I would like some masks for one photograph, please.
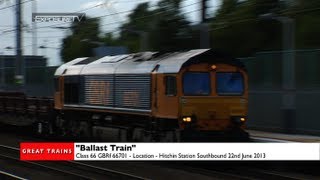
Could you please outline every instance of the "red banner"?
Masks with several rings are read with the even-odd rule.
[[[36,161],[42,160],[40,161],[49,160],[54,160],[58,161],[63,160],[74,160],[74,143],[58,143],[60,142],[52,143],[36,143],[32,142],[34,143],[20,143],[20,160],[38,160]]]

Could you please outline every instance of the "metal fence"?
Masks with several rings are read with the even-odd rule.
[[[263,52],[257,53],[254,57],[242,58],[241,60],[245,63],[248,70],[249,78],[249,118],[248,127],[253,129],[264,130],[269,130],[281,132],[298,133],[315,134],[320,135],[319,107],[320,97],[320,52],[319,48],[314,50],[300,50],[289,52],[283,52],[279,51],[275,52]],[[287,56],[291,56],[290,60],[294,62],[292,77],[294,82],[293,88],[287,89],[285,87],[286,81],[284,78],[286,69],[284,59]]]
[[[296,88],[300,90],[305,89],[311,89],[320,88],[320,49],[316,49],[314,50],[298,50],[291,52],[273,51],[275,52],[259,52],[253,57],[244,58],[240,58],[245,64],[248,70],[249,76],[250,85],[250,89],[255,90],[277,90],[275,89],[282,90],[283,70],[283,58],[285,54],[292,56],[295,63],[295,80]]]

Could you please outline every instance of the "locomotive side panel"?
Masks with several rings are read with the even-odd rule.
[[[54,78],[55,88],[53,97],[54,99],[54,108],[58,110],[61,110],[63,106],[63,94],[64,84],[64,80],[63,76],[59,76]]]
[[[154,83],[157,83],[156,96],[157,101],[155,105],[154,104],[153,115],[155,118],[166,119],[170,119],[177,120],[178,118],[178,98],[179,96],[178,91],[179,87],[177,87],[177,80],[178,82],[177,74],[166,74],[158,73],[160,74],[156,74],[156,82]]]
[[[64,76],[64,88],[62,91],[61,96],[63,96],[63,100],[64,108],[74,107],[81,108],[98,108],[106,112],[113,111],[123,111],[127,110],[139,112],[147,112],[151,111],[151,74],[135,74],[137,75],[129,74],[113,74],[111,75],[101,75],[79,76]]]

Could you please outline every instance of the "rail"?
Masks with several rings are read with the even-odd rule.
[[[110,169],[99,167],[78,162],[68,161],[51,162],[45,161],[41,162],[21,161],[19,157],[16,156],[20,154],[20,149],[13,147],[4,145],[0,145],[0,157],[15,161],[15,163],[22,163],[37,167],[57,173],[69,175],[69,176],[84,179],[98,179],[112,177],[116,179],[148,179],[143,177],[142,177]],[[8,172],[3,172],[6,173]]]

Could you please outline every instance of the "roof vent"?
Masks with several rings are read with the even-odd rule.
[[[157,54],[159,53],[155,52],[143,52],[141,53],[137,53],[132,57],[136,60],[133,61],[148,61],[153,59],[156,55]]]
[[[100,58],[98,57],[91,57],[87,58],[73,65],[85,65],[97,60],[98,59]]]

